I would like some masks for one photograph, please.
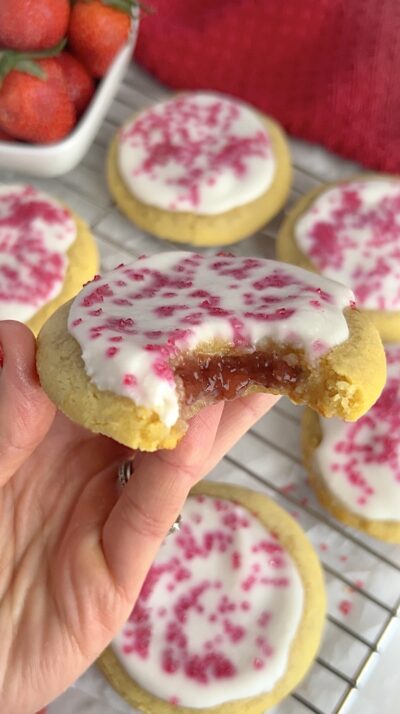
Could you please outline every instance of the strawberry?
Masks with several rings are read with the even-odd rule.
[[[0,129],[0,142],[5,142],[14,141],[14,138],[5,132]]]
[[[93,80],[81,62],[68,52],[64,52],[55,58],[63,72],[69,96],[76,109],[77,116],[81,115],[91,100],[95,88]]]
[[[61,48],[57,47],[46,52],[27,54],[12,52],[4,52],[0,61],[0,129],[19,139],[34,143],[51,143],[62,139],[69,133],[76,121],[76,114],[74,106],[69,96],[63,73],[55,58],[48,55],[59,53]]]
[[[8,48],[23,51],[30,51],[50,48],[57,44],[66,34],[70,13],[70,5],[69,0],[0,0],[0,47]]]
[[[74,53],[83,63],[92,76],[99,78],[105,74],[115,56],[127,40],[131,25],[132,7],[137,4],[132,0],[79,0],[72,6],[68,35],[70,45]]]

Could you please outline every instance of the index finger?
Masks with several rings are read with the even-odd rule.
[[[36,345],[34,336],[28,328],[20,323],[12,321],[0,321],[0,345],[2,352],[2,368],[0,372],[0,487],[4,484],[26,460],[42,440],[50,427],[56,410],[40,386],[35,364],[35,355]]]
[[[176,449],[170,451],[166,450],[141,455],[133,475],[114,507],[103,528],[102,537],[103,552],[110,571],[119,587],[123,589],[129,599],[133,602],[156,554],[167,532],[179,514],[191,488],[204,474],[204,464],[212,452],[224,404],[220,403],[204,409],[191,420],[188,431]]]

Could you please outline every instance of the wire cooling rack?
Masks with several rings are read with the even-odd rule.
[[[323,643],[317,659],[309,675],[296,691],[275,709],[275,714],[338,714],[344,712],[360,681],[370,676],[384,636],[390,631],[400,604],[400,547],[386,545],[347,528],[332,519],[317,503],[308,485],[299,450],[299,425],[301,410],[282,399],[279,404],[245,436],[211,474],[211,478],[236,483],[266,493],[292,514],[304,528],[320,557],[324,567],[328,594],[328,616]],[[103,124],[93,145],[80,165],[59,180],[32,179],[35,184],[63,200],[89,222],[98,240],[104,269],[108,269],[137,255],[175,249],[173,244],[159,240],[136,229],[117,210],[107,189],[104,169],[107,147],[114,132],[131,114],[156,100],[168,96],[168,91],[149,78],[144,72],[132,65]],[[302,194],[320,183],[354,173],[355,166],[305,143],[292,141],[291,145],[294,164],[294,179],[288,207]],[[233,247],[236,254],[274,257],[275,236],[282,219],[282,213],[260,232]],[[117,710],[125,711],[125,704],[111,691],[102,694]],[[74,691],[74,712],[100,711],[95,707],[79,703],[79,695]],[[31,178],[4,172],[0,176],[0,183]],[[65,711],[61,701],[50,709],[55,713]]]

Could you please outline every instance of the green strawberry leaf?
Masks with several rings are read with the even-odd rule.
[[[102,0],[102,4],[108,6],[126,13],[131,15],[132,7],[137,4],[127,0]]]
[[[0,85],[6,76],[13,70],[17,70],[31,75],[46,81],[46,72],[37,64],[36,60],[49,58],[57,56],[62,52],[66,44],[66,39],[64,39],[53,47],[43,51],[21,52],[10,50],[0,51]]]
[[[47,80],[47,75],[45,71],[35,62],[31,60],[20,60],[16,68],[20,72],[26,73],[43,80]]]

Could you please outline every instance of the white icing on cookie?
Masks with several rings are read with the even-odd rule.
[[[322,433],[322,440],[315,453],[316,465],[329,490],[351,511],[372,520],[400,520],[400,346],[386,346],[388,373],[386,386],[380,398],[370,411],[355,423],[347,423],[337,420],[320,418]]]
[[[270,691],[286,670],[290,648],[302,617],[304,598],[303,585],[295,564],[274,535],[270,534],[259,520],[242,507],[227,500],[199,496],[189,498],[183,509],[183,525],[180,533],[167,539],[158,554],[146,580],[130,619],[112,643],[112,648],[126,671],[144,688],[160,698],[188,707],[211,707],[227,701],[253,696]]]
[[[348,285],[353,289],[360,307],[373,310],[400,310],[400,181],[385,179],[348,182],[322,193],[311,205],[306,213],[296,222],[294,233],[296,242],[303,253],[308,256],[315,267],[326,276]]]
[[[253,110],[242,103],[222,95],[211,93],[193,93],[180,96],[154,106],[142,112],[120,131],[118,153],[118,167],[128,190],[144,203],[170,211],[184,211],[198,214],[215,215],[245,204],[261,196],[271,185],[275,171],[275,159],[272,152],[271,141],[265,125]]]
[[[170,252],[140,259],[132,264],[120,267],[87,285],[74,301],[69,312],[68,329],[80,345],[87,374],[98,387],[132,399],[138,404],[154,410],[167,426],[172,426],[179,417],[178,395],[170,362],[180,354],[210,341],[222,340],[252,352],[261,341],[269,338],[305,349],[311,361],[347,339],[349,332],[343,309],[350,305],[354,296],[347,288],[296,267],[267,260],[226,255],[208,256],[186,252]]]
[[[68,265],[66,252],[76,238],[76,225],[68,210],[55,200],[32,186],[24,185],[2,185],[0,189],[0,319],[13,319],[26,322],[42,307],[61,292]]]

